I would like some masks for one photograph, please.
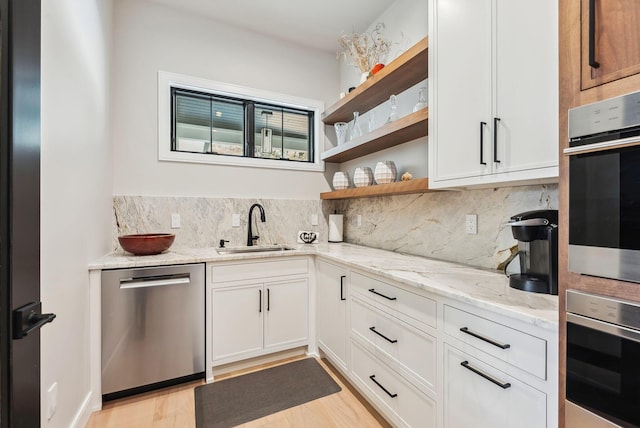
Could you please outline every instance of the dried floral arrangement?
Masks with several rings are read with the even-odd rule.
[[[368,33],[356,34],[358,33],[344,34],[339,38],[339,44],[344,50],[337,53],[337,59],[350,57],[354,66],[363,73],[368,72],[377,64],[385,61],[386,57],[390,50],[392,43],[382,37],[382,33],[385,28],[384,23],[378,23],[372,31]]]

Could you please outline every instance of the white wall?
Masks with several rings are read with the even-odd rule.
[[[56,321],[42,329],[41,352],[42,427],[67,427],[77,424],[84,425],[86,415],[80,413],[89,393],[89,305],[88,262],[110,251],[111,205],[111,169],[108,133],[108,97],[111,0],[57,0],[42,2],[42,138],[41,189],[41,295],[44,311],[57,313]],[[53,382],[58,382],[58,408],[51,420],[47,420],[47,390]]]
[[[292,199],[308,199],[330,189],[327,178],[332,176],[332,166],[324,173],[168,162],[158,162],[157,148],[157,71],[161,70],[296,96],[322,100],[336,97],[339,90],[339,65],[333,54],[265,37],[202,17],[141,0],[115,0],[114,29],[112,142],[114,150],[114,178],[113,193],[118,195],[193,196]]]

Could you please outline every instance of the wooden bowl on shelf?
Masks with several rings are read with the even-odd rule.
[[[135,255],[152,255],[161,253],[169,248],[175,240],[175,234],[167,233],[150,233],[148,234],[139,234],[123,235],[118,237],[118,241],[124,250]]]

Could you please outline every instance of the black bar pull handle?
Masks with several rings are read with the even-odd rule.
[[[262,290],[259,290],[259,311],[261,314],[262,310]]]
[[[372,288],[372,289],[367,290],[370,292],[377,295],[389,300],[394,301],[398,299],[395,297],[390,297],[375,291],[376,290]]]
[[[372,375],[368,377],[379,387],[387,394],[392,398],[396,398],[398,394],[396,393],[391,393],[383,386],[377,381],[375,379],[375,375]]]
[[[485,163],[483,157],[484,147],[484,129],[487,124],[486,122],[481,121],[480,124],[480,164],[482,165],[486,165],[486,161]]]
[[[500,381],[478,369],[470,365],[468,361],[462,361],[460,365],[473,372],[495,384],[499,386],[504,389],[507,389],[511,387],[511,383]]]
[[[494,142],[493,146],[494,156],[494,163],[500,163],[500,160],[498,160],[497,142],[498,128],[498,123],[499,123],[501,119],[497,117],[494,117]]]
[[[375,326],[368,328],[373,332],[386,340],[391,343],[397,343],[398,341],[399,340],[393,339],[393,340],[382,334],[375,329]]]
[[[267,311],[270,311],[270,290],[271,289],[267,288]]]
[[[590,67],[597,69],[600,65],[595,58],[595,20],[596,16],[595,5],[595,0],[589,0],[589,17],[588,44],[589,42],[588,51],[589,63]]]
[[[342,301],[346,300],[346,298],[344,292],[344,279],[347,277],[344,275],[343,274],[340,278],[340,300]]]
[[[469,327],[461,327],[460,331],[467,334],[484,341],[490,344],[502,349],[506,349],[510,348],[510,344],[504,344],[496,341],[492,339],[475,332],[472,331],[467,328]]]

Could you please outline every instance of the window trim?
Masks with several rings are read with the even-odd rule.
[[[162,71],[158,71],[158,161],[197,163],[278,169],[310,171],[324,171],[324,163],[320,158],[321,149],[324,145],[324,127],[320,119],[324,106],[324,102],[317,100],[298,97],[257,89],[179,74]],[[313,162],[289,162],[285,160],[230,156],[213,156],[209,154],[171,151],[171,87],[212,93],[224,96],[246,98],[256,102],[271,104],[276,104],[287,107],[314,111],[314,131]]]

